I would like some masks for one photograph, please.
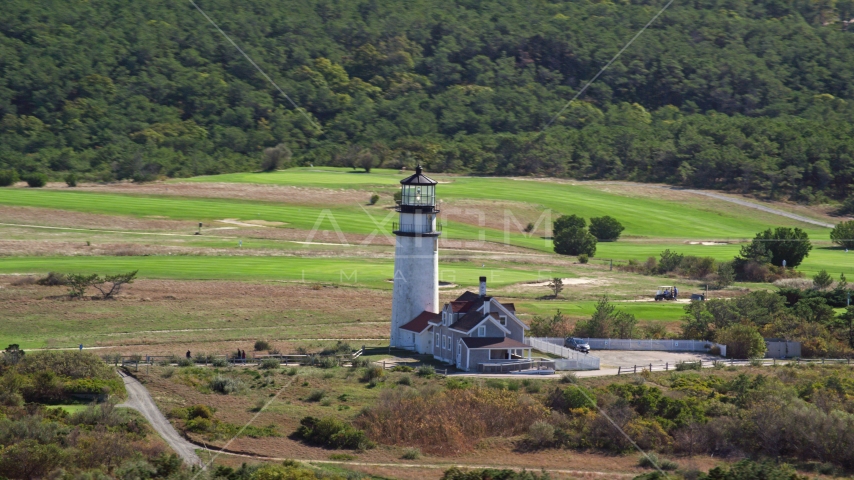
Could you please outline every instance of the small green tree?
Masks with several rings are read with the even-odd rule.
[[[76,174],[72,172],[67,174],[64,179],[65,182],[68,187],[76,187],[77,185],[77,178]]]
[[[138,272],[138,270],[126,273],[113,275],[108,275],[103,279],[101,279],[96,275],[91,285],[99,291],[105,300],[110,299],[119,294],[124,285],[129,284],[133,282]]]
[[[714,286],[719,289],[725,288],[733,284],[735,280],[735,271],[732,262],[723,262],[718,265],[717,271],[717,275]]]
[[[555,237],[560,231],[571,229],[586,229],[587,225],[585,219],[573,214],[571,215],[564,215],[555,220],[552,229]]]
[[[11,169],[4,170],[0,170],[0,187],[11,186],[19,180],[19,177],[16,171]]]
[[[607,216],[591,218],[590,221],[589,232],[600,241],[616,241],[624,230],[625,228],[621,223],[612,217]]]
[[[377,194],[373,194],[370,198],[369,204],[371,205],[375,205],[380,199],[380,196]]]
[[[28,186],[32,188],[40,188],[45,186],[48,180],[47,176],[43,173],[37,172],[28,174],[22,178],[27,182]]]
[[[67,284],[69,288],[69,297],[74,298],[82,298],[85,294],[86,290],[95,283],[98,282],[99,278],[97,274],[68,274],[66,276]]]
[[[813,282],[814,288],[819,290],[823,290],[827,288],[832,285],[833,281],[832,277],[828,274],[826,270],[822,270],[813,277]]]
[[[557,298],[559,294],[560,294],[564,287],[563,282],[561,277],[555,277],[548,283],[548,287],[552,290],[554,298]]]
[[[567,317],[558,309],[553,317],[535,316],[530,324],[529,336],[536,337],[563,337],[567,336],[569,332],[568,321]]]
[[[764,356],[767,348],[763,338],[759,331],[755,326],[747,324],[734,324],[719,330],[715,334],[715,340],[716,342],[727,346],[727,356],[738,359],[756,358],[760,358]]]
[[[580,228],[568,228],[557,232],[553,238],[554,250],[556,253],[564,255],[578,255],[585,254],[589,256],[595,256],[597,239],[585,230]]]
[[[291,150],[284,144],[280,143],[274,147],[266,148],[263,153],[263,157],[261,166],[261,170],[267,172],[271,172],[279,169],[286,163],[290,161],[292,154]]]
[[[854,306],[848,306],[845,311],[840,314],[836,319],[836,325],[837,329],[843,330],[847,338],[847,342],[851,348],[854,348]]]
[[[17,364],[23,358],[25,354],[24,350],[20,349],[18,344],[9,344],[3,352],[3,359],[6,364],[13,365]]]
[[[756,235],[754,241],[758,241],[763,242],[766,249],[771,255],[770,261],[773,265],[782,266],[785,259],[786,266],[793,268],[799,266],[813,248],[806,232],[798,228],[778,227],[773,230],[769,229]]]
[[[833,243],[837,244],[847,249],[854,248],[854,220],[848,220],[850,221],[839,222],[830,233],[830,237]]]

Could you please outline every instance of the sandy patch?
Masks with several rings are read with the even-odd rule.
[[[223,219],[221,220],[216,220],[216,222],[252,228],[253,227],[274,227],[286,225],[286,223],[282,222],[259,220],[249,220],[243,221],[236,219]]]
[[[690,241],[686,244],[692,245],[713,246],[729,245],[730,244],[726,242],[704,241]]]
[[[579,278],[563,278],[562,281],[564,286],[587,285],[607,285],[609,282],[605,280],[601,279]],[[551,282],[551,280],[547,281],[539,282],[529,282],[518,284],[523,287],[547,287]]]

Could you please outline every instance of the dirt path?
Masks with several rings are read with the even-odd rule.
[[[139,411],[148,421],[155,430],[188,465],[203,465],[195,451],[197,447],[182,437],[174,428],[157,407],[146,388],[137,380],[119,369],[119,374],[123,379],[128,395],[128,401],[117,406],[130,408]]]
[[[833,229],[835,225],[823,222],[803,216],[763,205],[748,201],[716,193],[698,190],[686,189],[682,191],[705,196],[732,203],[742,206],[781,216],[802,222]]]

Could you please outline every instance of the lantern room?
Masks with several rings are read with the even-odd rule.
[[[435,212],[436,201],[435,192],[435,186],[438,182],[424,175],[420,165],[416,167],[415,174],[405,179],[400,181],[402,186],[400,203],[398,209],[399,212],[403,212],[412,213],[416,212],[423,213],[430,213]]]

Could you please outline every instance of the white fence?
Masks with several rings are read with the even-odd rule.
[[[620,350],[653,351],[698,352],[708,353],[714,344],[719,347],[721,356],[726,356],[726,345],[717,344],[713,342],[697,340],[683,340],[625,339],[582,338],[589,344],[591,351],[596,350]],[[538,339],[557,345],[563,345],[565,340],[564,338],[557,337],[540,338]]]
[[[555,360],[555,370],[598,370],[600,362],[599,358],[588,354],[582,354],[573,350],[563,347],[563,340],[558,344],[548,341],[544,338],[533,338],[529,337],[524,339],[524,343],[539,351],[556,355],[564,358],[561,360]]]

